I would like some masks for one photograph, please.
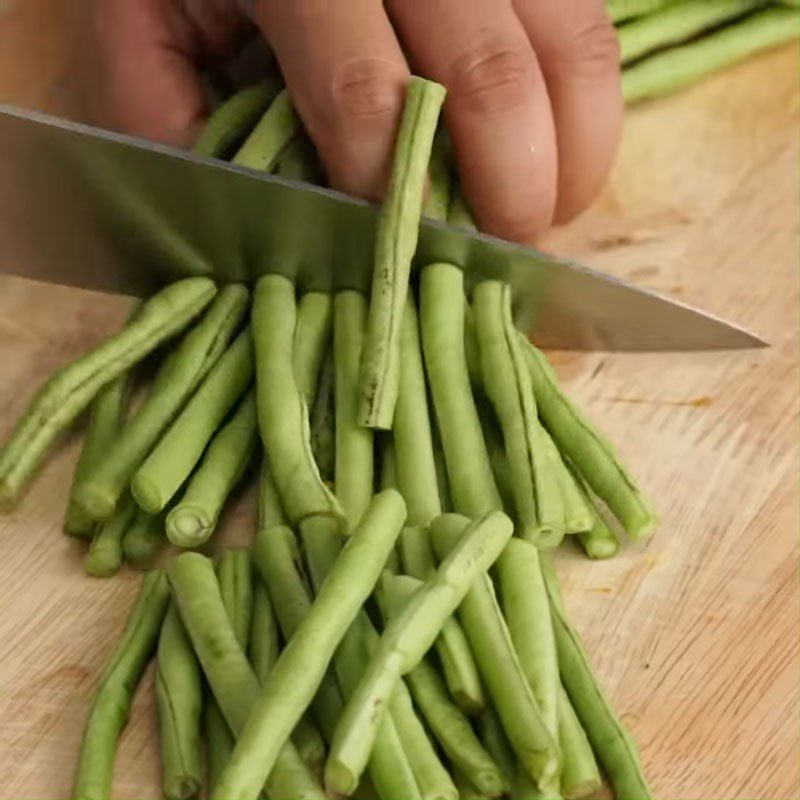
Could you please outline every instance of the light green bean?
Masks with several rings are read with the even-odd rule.
[[[559,684],[558,703],[558,721],[559,741],[563,758],[561,782],[561,792],[565,800],[574,800],[594,796],[601,787],[602,783],[596,760],[590,744],[563,686]]]
[[[232,164],[269,172],[274,167],[282,151],[287,145],[301,130],[300,122],[292,105],[288,91],[284,89],[277,95],[243,144],[232,159]]]
[[[163,516],[151,515],[141,509],[137,508],[135,516],[123,536],[122,543],[122,548],[125,560],[130,566],[141,569],[150,567],[163,550],[166,544]]]
[[[97,577],[109,577],[117,573],[122,565],[123,559],[123,539],[126,531],[132,522],[136,513],[136,504],[127,493],[122,499],[119,506],[112,516],[104,522],[94,537],[84,560],[84,567],[87,574]]]
[[[333,323],[333,301],[329,294],[321,292],[308,292],[302,295],[297,306],[296,320],[293,343],[293,364],[294,374],[298,390],[309,408],[316,394],[317,386],[323,362],[328,349]]]

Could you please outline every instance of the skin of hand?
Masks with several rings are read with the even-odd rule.
[[[551,225],[568,221],[589,205],[604,184],[618,145],[623,110],[617,38],[601,0],[237,0],[94,0],[90,7],[88,57],[92,67],[91,103],[84,113],[91,122],[171,144],[190,145],[208,111],[200,68],[229,58],[248,36],[262,34],[275,54],[296,107],[325,164],[331,185],[351,194],[378,200],[385,185],[407,80],[412,72],[442,83],[448,90],[444,111],[464,195],[483,231],[528,244]]]

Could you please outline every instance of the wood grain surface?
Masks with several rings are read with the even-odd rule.
[[[570,616],[583,636],[599,677],[637,740],[656,797],[666,800],[792,800],[800,795],[798,696],[798,248],[800,244],[798,188],[798,48],[790,45],[727,71],[686,92],[629,112],[619,161],[604,196],[586,216],[549,237],[549,247],[709,309],[750,327],[772,343],[769,350],[710,354],[552,354],[565,386],[614,441],[656,501],[662,520],[653,539],[643,546],[628,546],[616,560],[591,564],[574,548],[563,547],[558,559]],[[120,632],[140,578],[129,570],[107,582],[83,576],[82,547],[59,531],[78,443],[75,435],[56,451],[19,507],[0,521],[0,796],[11,798],[68,798],[85,716],[104,663]],[[55,368],[82,352],[125,319],[125,301],[0,277],[0,437],[5,435],[37,385]],[[0,99],[47,107],[70,56],[55,27],[36,22],[56,1],[5,2],[0,3]],[[138,692],[117,760],[115,798],[158,798],[159,757],[150,673]],[[224,538],[245,543],[253,533],[253,508],[245,496],[226,518]],[[24,71],[8,47],[24,54]]]

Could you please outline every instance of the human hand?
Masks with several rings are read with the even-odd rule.
[[[464,194],[482,230],[527,244],[552,224],[568,221],[587,206],[601,188],[616,152],[622,116],[619,59],[615,33],[602,0],[265,0],[97,0],[94,10],[94,33],[101,56],[99,107],[103,109],[103,124],[157,140],[190,145],[207,111],[199,67],[232,54],[250,29],[249,15],[274,50],[296,107],[324,161],[332,185],[351,194],[377,199],[384,187],[410,70],[444,84],[449,89],[444,111]]]

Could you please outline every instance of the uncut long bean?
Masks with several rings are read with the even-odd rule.
[[[245,394],[233,415],[214,435],[196,470],[190,478],[180,500],[166,516],[166,534],[173,544],[183,547],[197,547],[206,541],[213,533],[226,500],[243,475],[253,456],[258,440],[255,392],[253,388]]]
[[[360,424],[373,428],[390,429],[393,420],[399,380],[401,319],[406,302],[411,263],[417,244],[418,230],[423,204],[426,176],[440,109],[444,100],[445,89],[438,84],[413,76],[408,85],[404,109],[397,135],[391,176],[379,217],[369,312],[361,370],[361,396],[358,416]]]
[[[447,264],[433,264],[425,267],[421,274],[420,313],[423,353],[445,459],[454,509],[472,518],[503,507],[493,476],[468,376],[464,346],[464,303],[458,301],[463,295],[463,274],[457,267]]]
[[[380,797],[388,800],[393,797],[423,798],[416,777],[419,773],[413,768],[394,719],[390,717],[384,720],[379,729],[369,762],[369,775]],[[345,634],[334,656],[333,665],[343,694],[348,696],[352,693],[366,665],[370,633],[377,638],[366,615],[362,611]],[[309,518],[301,526],[301,534],[314,586],[318,592],[339,556],[342,546],[337,532],[329,519]],[[330,742],[343,705],[340,698],[340,704],[328,735]]]
[[[207,680],[231,730],[236,736],[240,736],[259,694],[259,686],[248,660],[237,639],[235,631],[224,605],[212,562],[205,557],[188,551],[174,559],[168,570],[170,583],[183,621]],[[279,750],[274,764],[266,771],[270,774],[255,788],[254,799],[264,785],[271,800],[280,800],[290,797],[300,800],[325,800],[325,795],[292,744],[288,741]]]
[[[224,287],[202,318],[185,336],[160,367],[147,398],[84,480],[76,487],[75,498],[77,504],[93,518],[101,520],[109,516],[134,473],[170,423],[225,350],[247,310],[249,294],[245,287],[235,284]]]
[[[496,598],[492,582],[488,575],[481,575],[472,585],[458,609],[459,617],[469,641],[487,691],[502,722],[510,743],[527,772],[544,791],[557,789],[559,768],[559,753],[557,745],[541,715],[520,663]],[[448,514],[438,518],[431,526],[433,543],[438,556],[443,559],[457,543],[470,521],[459,515]]]
[[[618,33],[621,62],[625,64],[657,50],[680,43],[764,5],[763,0],[685,0],[677,4],[672,5],[633,20],[620,28]]]
[[[86,537],[91,537],[96,527],[96,523],[82,512],[73,499],[74,488],[76,487],[120,431],[124,417],[130,377],[130,373],[124,373],[99,390],[91,405],[89,424],[84,438],[82,450],[73,475],[73,481],[67,508],[65,523],[65,531],[71,535]]]
[[[496,796],[504,793],[508,787],[502,772],[480,743],[467,717],[454,703],[442,678],[427,658],[423,658],[418,665],[408,672],[406,678],[416,705],[420,710],[433,734],[453,765],[462,772],[485,796]],[[411,595],[419,587],[420,582],[412,578],[384,574],[377,596],[383,616],[387,623],[402,610]]]
[[[122,635],[116,646],[96,692],[83,736],[78,768],[73,791],[74,800],[106,800],[110,797],[114,763],[119,736],[127,720],[133,694],[156,644],[169,599],[169,587],[164,573],[154,571],[145,575],[135,604],[131,612]]]
[[[602,782],[596,760],[590,744],[563,686],[559,685],[558,700],[558,722],[559,742],[562,753],[561,793],[565,800],[576,800],[594,795],[600,789]]]
[[[222,355],[194,394],[132,477],[131,490],[139,506],[153,514],[160,513],[190,475],[217,429],[252,381],[254,370],[254,352],[249,330],[245,328]]]
[[[84,560],[84,567],[87,574],[97,577],[110,577],[118,572],[123,563],[123,539],[136,514],[136,505],[130,495],[126,494],[120,502],[119,506],[111,517],[104,522],[94,537]]]
[[[437,637],[445,620],[455,611],[474,580],[492,565],[513,533],[513,523],[501,512],[491,512],[465,530],[459,541],[442,561],[436,572],[414,593],[402,610],[387,626],[354,693],[348,700],[336,728],[326,769],[326,785],[342,793],[350,793],[355,789],[368,757],[377,727],[394,689],[403,675],[417,665]]]
[[[193,151],[197,154],[212,157],[226,157],[239,141],[244,138],[262,115],[280,90],[281,81],[277,78],[266,80],[238,91],[219,106],[208,118],[193,147]]]
[[[317,385],[324,358],[327,352],[333,325],[333,303],[330,294],[322,292],[308,292],[302,295],[297,305],[296,320],[293,343],[293,359],[294,373],[298,390],[309,408],[316,393]]]
[[[162,789],[167,800],[187,800],[197,795],[202,785],[200,754],[200,734],[202,703],[202,689],[200,668],[176,608],[173,602],[167,613],[161,629],[157,650],[155,686],[162,757]]]
[[[578,484],[578,479],[567,466],[550,435],[546,430],[542,429],[541,441],[544,446],[545,454],[550,468],[554,474],[562,495],[564,510],[565,529],[567,533],[578,534],[589,531],[592,527],[593,522],[592,505]]]
[[[625,102],[630,104],[664,95],[691,84],[711,73],[743,60],[759,52],[797,38],[800,33],[800,14],[796,8],[768,7],[687,44],[672,48],[644,59],[623,71],[622,86]]]
[[[143,305],[136,317],[121,330],[77,360],[59,370],[39,389],[15,427],[10,438],[0,451],[0,503],[12,503],[41,462],[54,440],[89,404],[101,388],[128,370],[162,343],[179,332],[209,303],[216,292],[215,284],[207,278],[189,278],[166,287]]]
[[[122,540],[122,548],[125,561],[130,565],[136,568],[145,568],[151,566],[166,545],[166,538],[164,528],[164,517],[155,515],[151,515],[141,509],[137,509],[134,518],[124,533]]]
[[[336,294],[334,302],[335,436],[335,490],[351,529],[357,524],[372,499],[374,481],[374,444],[372,431],[358,424],[359,375],[368,311],[366,298],[357,291],[341,291]]]
[[[311,450],[309,421],[307,408],[295,381],[292,352],[296,315],[295,288],[291,282],[282,276],[268,275],[261,278],[256,285],[252,314],[252,328],[257,364],[257,408],[260,433],[284,510],[292,523],[296,524],[306,516],[323,514],[342,519],[343,514],[340,504],[323,481]]]
[[[641,767],[634,743],[611,707],[592,672],[587,656],[577,634],[566,619],[555,572],[544,557],[542,564],[542,570],[548,594],[558,655],[561,678],[573,707],[606,774],[613,785],[616,797],[648,799],[652,797]]]
[[[641,539],[650,533],[655,523],[655,515],[650,503],[637,486],[632,476],[619,460],[611,444],[602,437],[560,389],[555,373],[543,354],[522,336],[539,413],[545,426],[563,455],[567,457],[579,473],[589,484],[594,492],[603,499],[628,533],[635,539]]]
[[[233,164],[259,170],[268,171],[274,167],[283,149],[301,130],[300,122],[292,105],[288,91],[284,88],[272,101],[266,111],[232,159]]]
[[[400,495],[391,489],[376,495],[358,527],[348,541],[320,589],[315,603],[279,657],[253,708],[227,768],[212,795],[213,800],[255,799],[281,748],[317,690],[338,645],[371,592],[405,519],[405,506]]]

